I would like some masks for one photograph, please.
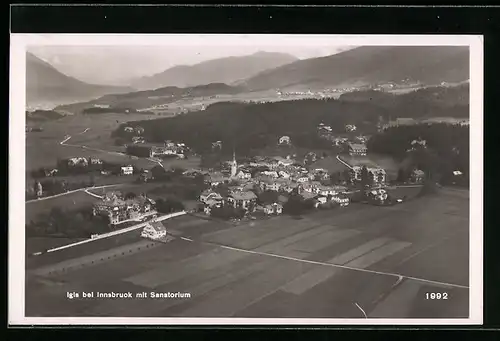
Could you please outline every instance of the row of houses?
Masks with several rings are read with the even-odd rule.
[[[138,140],[142,142],[135,142],[131,145],[127,145],[126,150],[128,154],[140,157],[151,157],[172,156],[176,156],[181,158],[185,158],[185,152],[190,149],[183,143],[175,142],[169,140],[165,141],[163,145],[153,144],[144,142],[143,140]]]

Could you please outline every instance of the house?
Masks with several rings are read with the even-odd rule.
[[[120,169],[120,174],[123,175],[132,175],[133,173],[133,166],[129,165],[125,166],[121,166]]]
[[[357,127],[355,125],[349,124],[345,126],[345,130],[348,132],[353,132],[357,130]]]
[[[211,212],[214,207],[222,207],[223,204],[222,201],[217,200],[213,199],[209,199],[204,202],[204,207],[203,209],[205,214],[207,215],[211,215]]]
[[[212,149],[220,149],[218,150],[222,149],[222,141],[218,140],[220,141],[213,142],[212,145]]]
[[[416,139],[411,142],[411,146],[409,150],[410,151],[416,150],[418,149],[422,149],[426,148],[426,140],[424,140],[420,138],[419,138],[417,139]]]
[[[205,203],[210,200],[221,202],[222,202],[223,199],[221,195],[218,193],[214,191],[210,190],[206,190],[202,192],[199,198],[200,201]]]
[[[286,179],[289,179],[290,178],[290,174],[285,171],[282,170],[278,172],[279,177]]]
[[[315,198],[314,207],[317,208],[321,206],[321,205],[325,205],[327,202],[328,201],[326,196],[319,196]]]
[[[166,230],[165,226],[160,222],[156,221],[155,222],[151,222],[146,225],[141,233],[141,237],[156,240],[166,237]]]
[[[300,176],[296,178],[296,182],[299,183],[305,183],[311,180],[309,178],[308,176]]]
[[[421,170],[417,169],[414,169],[410,177],[411,181],[415,183],[419,183],[423,182],[425,177],[425,173]]]
[[[269,215],[277,214],[276,215],[282,214],[283,210],[283,206],[279,203],[275,203],[271,204],[264,206],[264,212]]]
[[[304,191],[300,193],[300,196],[305,200],[313,199],[316,198],[317,195],[316,194],[305,191]]]
[[[134,132],[134,128],[128,126],[124,128],[124,131],[127,132]]]
[[[290,137],[285,135],[285,136],[280,137],[278,143],[280,145],[289,145],[291,144],[291,140]]]
[[[236,192],[229,195],[227,199],[228,204],[232,205],[235,208],[242,208],[247,210],[251,208],[252,204],[255,204],[257,197],[252,191],[248,191],[244,192]]]
[[[279,177],[278,172],[274,171],[264,171],[262,172],[261,173],[261,174],[266,176],[274,178],[278,178]]]
[[[35,191],[36,195],[38,198],[42,196],[43,194],[43,188],[41,183],[37,181],[35,184]]]
[[[46,177],[54,176],[58,173],[58,169],[52,169],[50,170],[44,170],[44,173]]]
[[[368,168],[368,171],[372,178],[373,183],[378,184],[380,184],[385,183],[386,179],[386,172],[384,169],[380,168]]]
[[[69,158],[67,161],[67,165],[70,167],[87,167],[88,165],[88,160],[84,157],[75,157],[73,158]]]
[[[230,179],[230,178],[219,172],[215,173],[212,173],[208,175],[208,179],[205,181],[207,182],[213,187],[217,186],[221,184],[228,183]]]
[[[246,172],[242,170],[240,170],[236,175],[237,178],[240,179],[248,180],[249,179],[252,177],[250,172]]]
[[[332,186],[328,186],[320,185],[315,187],[315,192],[318,194],[322,196],[334,195],[338,193],[336,191]]]
[[[460,171],[458,170],[454,170],[456,171],[453,171],[453,175],[455,176],[459,176],[464,174]]]
[[[332,201],[338,204],[339,206],[344,207],[348,205],[349,205],[350,201],[348,197],[346,195],[342,194],[339,194],[331,196],[331,201]]]
[[[144,133],[144,131],[145,131],[143,127],[138,126],[136,127],[135,127],[134,131],[138,134],[140,135]]]
[[[293,192],[294,190],[298,189],[298,184],[294,182],[289,181],[281,188],[285,191],[289,193]]]
[[[352,155],[366,155],[367,151],[367,148],[365,144],[359,143],[349,143],[349,154]]]
[[[144,137],[140,136],[134,136],[133,138],[132,136],[132,141],[134,144],[141,143],[145,143]]]
[[[381,202],[385,201],[388,197],[388,194],[386,190],[382,188],[378,189],[371,190],[366,193],[368,198],[369,198],[376,201]]]
[[[90,157],[89,160],[89,164],[92,165],[102,165],[103,163],[103,161],[101,159],[93,157]]]

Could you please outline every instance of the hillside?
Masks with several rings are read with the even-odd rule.
[[[350,92],[342,94],[339,98],[340,101],[347,102],[370,102],[375,105],[387,108],[396,107],[411,107],[413,112],[420,108],[428,106],[440,106],[444,107],[465,106],[469,104],[469,82],[455,86],[449,86],[445,87],[439,86],[428,87],[412,91],[403,95],[400,95],[387,92],[371,90]]]
[[[36,110],[32,112],[27,111],[26,114],[26,121],[47,121],[56,120],[61,118],[65,116],[64,114],[54,111],[50,110]]]
[[[53,107],[59,104],[92,99],[108,93],[121,93],[134,90],[129,87],[112,86],[89,84],[68,76],[60,72],[51,65],[32,54],[28,52],[26,55],[26,103],[28,107],[46,106]]]
[[[131,86],[138,89],[152,89],[169,86],[183,87],[191,87],[204,84],[217,83],[222,83],[231,84],[255,75],[265,70],[275,68],[296,61],[297,58],[288,54],[281,53],[259,52],[248,56],[221,58],[207,61],[193,65],[181,65],[170,68],[160,73],[147,77],[143,77],[132,81]]]
[[[468,47],[448,46],[363,46],[325,57],[302,60],[263,72],[246,80],[245,84],[249,89],[254,90],[277,88],[304,87],[319,88],[340,86],[345,87],[368,84],[377,84],[391,82],[397,83],[406,80],[417,82],[427,85],[437,85],[443,82],[459,82],[469,79],[469,54]]]
[[[76,113],[84,112],[87,108],[93,108],[96,106],[105,106],[107,110],[101,110],[102,113],[109,112],[123,112],[126,110],[134,110],[148,108],[159,105],[159,106],[174,102],[183,99],[191,99],[197,97],[209,97],[218,95],[235,94],[244,90],[240,87],[219,83],[209,84],[186,88],[170,87],[159,88],[154,90],[148,90],[117,94],[108,94],[94,100],[72,104],[58,106],[56,109],[69,111]]]
[[[161,142],[168,139],[182,141],[199,152],[210,151],[212,142],[219,140],[223,141],[223,151],[231,154],[233,145],[241,152],[268,147],[276,144],[279,137],[283,135],[290,136],[294,145],[308,148],[325,142],[317,137],[316,128],[321,122],[332,127],[334,133],[343,133],[346,124],[354,124],[358,126],[358,130],[367,133],[376,133],[376,125],[379,117],[387,118],[406,117],[420,118],[429,117],[467,117],[469,110],[468,105],[457,104],[452,106],[448,106],[424,99],[419,106],[411,105],[411,94],[404,94],[393,106],[372,101],[358,102],[351,102],[340,100],[307,100],[285,101],[261,104],[235,103],[215,103],[202,112],[195,112],[171,118],[130,122],[127,125],[139,125],[145,128],[144,136],[150,141]],[[127,134],[123,131],[124,126],[120,126],[113,134],[117,137],[127,138]]]

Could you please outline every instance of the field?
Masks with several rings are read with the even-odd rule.
[[[40,214],[49,213],[52,208],[71,209],[71,210],[80,208],[90,206],[98,200],[98,199],[85,193],[82,191],[72,193],[44,200],[33,201],[25,204],[25,211],[26,221],[35,220]]]
[[[131,240],[128,246],[123,244],[112,249],[104,248],[106,254],[95,253],[93,265],[88,255],[98,251],[80,249],[81,255],[51,254],[52,259],[43,266],[30,267],[27,278],[26,316],[109,316],[236,317],[297,317],[364,318],[363,310],[368,317],[411,318],[455,318],[468,316],[469,251],[468,197],[449,191],[443,191],[436,195],[390,207],[379,207],[353,204],[343,209],[319,211],[296,220],[285,216],[233,226],[187,215],[163,222],[170,234],[188,239],[178,238],[172,242],[138,250],[138,240]],[[173,292],[190,293],[190,299],[66,299],[66,291],[107,292]],[[425,299],[426,292],[446,292],[449,300],[439,302]],[[107,253],[119,253],[119,257],[106,258]],[[59,272],[70,263],[77,267]],[[47,274],[48,265],[56,273]],[[43,254],[38,261],[43,263]]]
[[[84,141],[89,147],[113,151],[117,151],[113,141],[110,137],[111,132],[120,124],[128,121],[144,119],[150,116],[142,115],[138,115],[106,114],[98,117],[90,115],[74,115],[65,117],[62,119],[45,123],[43,132],[31,133],[27,133],[26,138],[26,170],[42,167],[56,167],[57,158],[63,158],[77,156],[92,156],[99,157],[111,162],[122,162],[126,160],[130,163],[134,163],[137,161],[144,163],[144,160],[132,160],[128,157],[90,150],[86,150],[80,147],[72,147],[60,145],[60,142],[68,135],[73,137],[67,144],[79,144]],[[155,164],[146,160],[147,165],[152,166]]]
[[[314,163],[309,167],[310,169],[321,168],[325,169],[331,174],[342,172],[348,169],[345,165],[338,161],[335,156],[330,156],[323,159],[321,159]]]
[[[60,120],[49,122],[44,126],[44,131],[36,133],[28,133],[26,137],[26,171],[44,167],[56,167],[58,158],[81,157],[96,157],[109,162],[124,163],[133,165],[139,168],[153,168],[158,163],[142,158],[132,157],[124,154],[125,150],[123,146],[115,146],[114,141],[110,136],[111,132],[122,122],[151,118],[151,116],[134,114],[127,115],[119,114],[108,114],[99,116],[81,115],[68,116]],[[190,168],[199,166],[200,159],[195,156],[186,160],[174,159],[166,160],[162,163],[166,167],[175,167]],[[125,179],[114,179],[96,176],[96,184],[105,184],[119,182]],[[64,140],[66,135],[72,136],[63,146],[59,143]],[[28,173],[27,181],[32,181],[31,177]]]

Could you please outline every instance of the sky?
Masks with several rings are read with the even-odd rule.
[[[260,51],[288,53],[300,59],[319,57],[330,55],[348,49],[350,47],[326,44],[289,45],[277,44],[273,46],[269,44],[255,45],[244,44],[195,46],[185,45],[153,46],[103,46],[99,45],[93,46],[64,45],[54,46],[47,45],[41,46],[29,46],[28,51],[49,63],[63,73],[89,83],[100,84],[122,84],[132,78],[150,75],[161,72],[176,65],[191,65],[204,61],[224,57],[249,55]]]

